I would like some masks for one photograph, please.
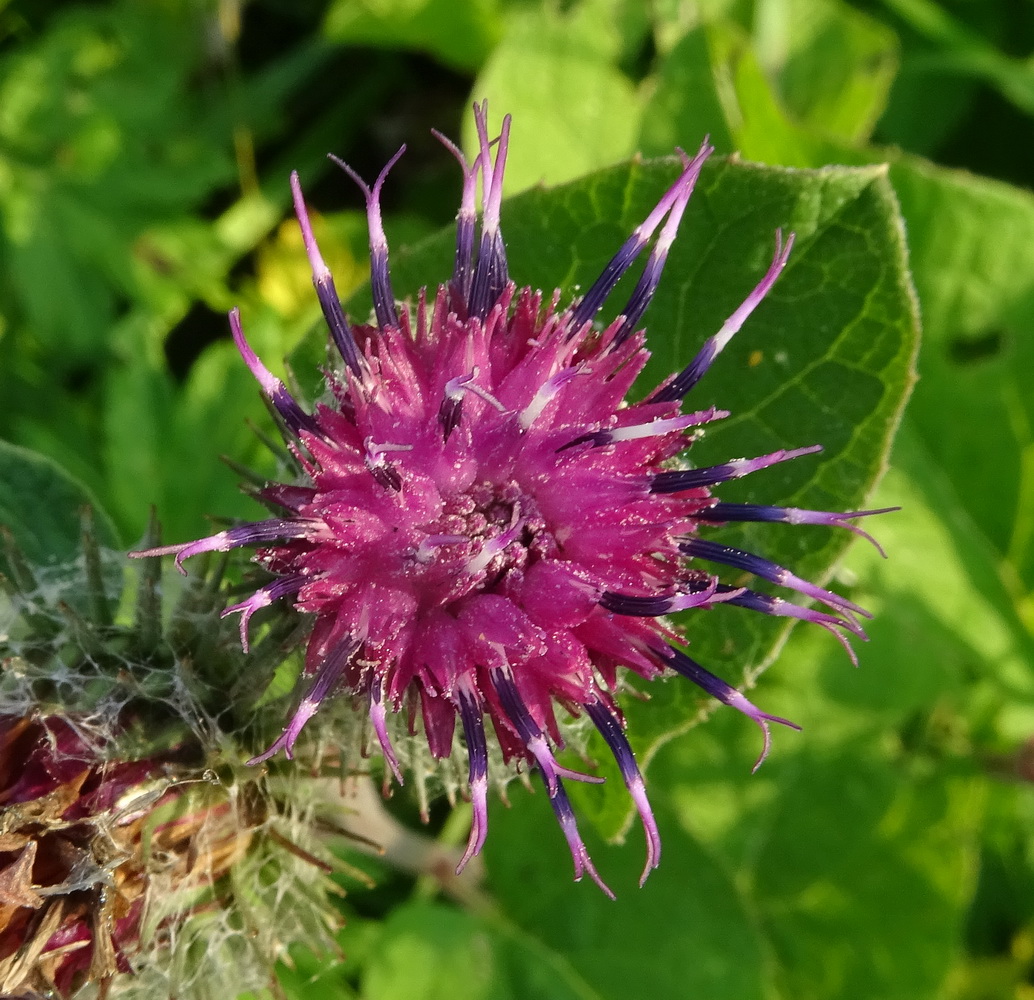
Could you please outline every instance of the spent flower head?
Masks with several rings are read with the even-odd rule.
[[[73,715],[23,716],[0,715],[0,991],[7,993],[29,988],[69,998],[88,983],[108,988],[114,976],[131,972],[134,955],[139,951],[147,908],[155,909],[154,892],[184,891],[221,877],[245,854],[252,836],[225,798],[193,796],[192,782],[180,785],[175,776],[189,773],[176,750],[135,759],[120,759],[88,720]]]
[[[806,446],[694,469],[676,461],[703,426],[729,415],[714,408],[683,413],[683,400],[775,283],[789,258],[794,238],[777,232],[773,261],[757,285],[686,367],[636,403],[625,399],[648,357],[641,325],[695,184],[713,148],[705,142],[693,158],[681,153],[681,173],[583,296],[566,307],[510,280],[500,220],[510,118],[493,141],[484,105],[474,106],[479,148],[472,162],[441,135],[463,172],[452,277],[411,304],[398,302],[393,290],[379,198],[394,157],[371,187],[337,160],[365,194],[369,225],[373,322],[349,322],[317,245],[296,175],[291,177],[294,202],[319,299],[341,366],[328,372],[326,396],[309,412],[248,347],[236,309],[229,314],[234,341],[273,406],[298,469],[297,479],[260,490],[274,516],[187,543],[150,549],[135,555],[175,554],[177,565],[197,554],[252,546],[268,580],[225,613],[239,613],[244,647],[252,614],[276,602],[288,602],[314,620],[303,669],[308,684],[280,737],[250,763],[293,752],[299,734],[328,698],[344,692],[363,705],[389,768],[403,780],[388,721],[400,712],[413,732],[418,714],[430,754],[442,759],[465,747],[474,820],[461,868],[486,842],[492,734],[505,762],[537,770],[571,851],[577,879],[587,872],[606,892],[579,834],[564,781],[599,781],[558,761],[569,716],[587,717],[610,748],[644,825],[648,847],[644,879],[660,858],[659,835],[615,696],[623,670],[651,680],[674,671],[760,725],[768,752],[770,722],[793,724],[765,712],[689,656],[668,614],[720,604],[816,623],[841,639],[863,637],[860,606],[756,555],[701,537],[697,529],[733,521],[842,526],[864,535],[849,519],[874,512],[839,513],[724,502],[713,491],[724,482],[820,450]],[[721,580],[722,567],[751,574],[824,606],[823,611]],[[647,258],[629,298],[611,321],[598,320],[619,280],[645,252]]]
[[[12,532],[0,526],[0,996],[106,997],[217,1000],[268,985],[289,944],[302,941],[319,951],[335,948],[326,850],[316,833],[335,829],[332,822],[313,822],[327,796],[292,773],[276,784],[258,769],[242,768],[232,740],[243,723],[227,706],[226,693],[242,673],[236,631],[217,617],[224,604],[217,571],[191,577],[183,588],[159,587],[157,562],[144,567],[133,612],[121,594],[125,555],[99,548],[92,517],[85,512],[80,556],[39,566],[28,560]],[[178,589],[178,599],[165,615],[161,598]]]

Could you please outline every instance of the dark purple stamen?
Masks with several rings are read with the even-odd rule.
[[[402,484],[401,477],[395,467],[385,460],[377,464],[366,457],[365,463],[373,478],[382,486],[397,492],[401,490]]]
[[[522,742],[526,745],[536,738],[541,738],[541,731],[532,718],[519,694],[512,678],[507,671],[496,667],[491,674],[492,682],[499,696],[502,705]]]
[[[717,588],[718,593],[728,595],[726,603],[774,616],[793,617],[821,624],[836,626],[845,628],[864,640],[867,638],[862,627],[855,622],[848,622],[838,617],[802,607],[778,597],[759,593],[746,588],[737,588],[724,584],[719,584]]]
[[[704,163],[714,149],[705,141],[696,155],[691,161],[680,149],[684,170],[647,217],[634,231],[608,263],[584,297],[571,311],[570,332],[573,336],[588,322],[593,320],[620,279],[647,245],[652,235],[669,211],[681,202],[680,217]],[[626,308],[633,307],[637,296],[633,292],[633,299]],[[663,256],[659,261],[659,266],[663,268]],[[663,252],[666,257],[666,246]]]
[[[664,253],[658,253],[656,249],[649,257],[641,277],[628,302],[620,314],[624,316],[622,324],[614,336],[611,347],[617,348],[633,333],[646,310],[657,288],[666,260],[668,247],[664,247]]]
[[[680,650],[670,645],[662,649],[654,650],[665,662],[668,666],[726,705],[736,709],[749,717],[761,728],[764,738],[763,751],[752,768],[755,772],[767,756],[771,745],[771,735],[768,722],[776,723],[795,730],[800,730],[800,726],[784,718],[765,713],[752,704],[742,693],[704,668]]]
[[[688,582],[681,593],[673,595],[655,595],[639,596],[610,591],[604,591],[599,600],[600,606],[610,612],[627,616],[642,617],[657,617],[673,612],[712,603],[718,600],[728,600],[727,596],[717,597],[719,586],[716,577]]]
[[[546,783],[550,793],[550,802],[557,820],[568,843],[574,865],[575,881],[580,881],[586,871],[597,885],[609,898],[614,899],[614,894],[598,874],[578,830],[576,819],[568,797],[562,783],[557,779],[555,788],[550,786],[547,776],[543,774],[543,779]]]
[[[898,511],[901,507],[894,507],[838,513],[803,509],[749,504],[718,502],[694,515],[699,520],[712,523],[741,522],[754,522],[820,525],[845,528],[870,542],[885,559],[885,551],[872,536],[857,526],[849,523],[850,519]]]
[[[289,760],[293,758],[293,747],[306,723],[316,714],[323,700],[333,692],[352,656],[360,646],[357,641],[340,642],[321,664],[316,673],[315,679],[279,738],[263,753],[247,761],[248,766],[261,763],[269,759],[282,749]]]
[[[594,432],[588,432],[577,437],[556,449],[558,454],[583,444],[589,444],[593,447],[600,447],[611,443],[611,438],[608,430],[601,430]]]
[[[748,475],[751,473],[775,464],[818,452],[823,449],[820,445],[790,450],[781,449],[769,454],[750,459],[739,459],[713,466],[689,470],[677,470],[658,473],[651,477],[650,492],[656,494],[665,494],[709,486]]]
[[[333,341],[340,355],[353,374],[360,375],[362,370],[361,358],[352,330],[347,321],[330,271],[323,259],[314,236],[303,197],[297,172],[291,172],[291,184],[294,206],[303,238],[303,242],[312,272],[312,281]]]
[[[668,253],[676,237],[681,220],[689,201],[696,178],[695,174],[691,182],[685,185],[673,205],[670,213],[647,260],[645,267],[628,302],[621,312],[625,319],[613,338],[612,347],[617,347],[633,333],[657,289],[666,261]]]
[[[438,418],[443,434],[443,439],[447,441],[452,432],[459,424],[462,414],[462,407],[463,397],[446,395],[443,399],[438,412]]]
[[[344,161],[331,154],[329,158],[338,166],[360,187],[366,199],[371,265],[371,289],[375,314],[380,329],[399,326],[399,320],[390,279],[388,259],[388,245],[383,227],[380,205],[380,195],[383,184],[389,172],[405,152],[407,146],[403,145],[382,169],[371,189],[359,175]]]
[[[797,591],[841,611],[871,618],[871,613],[838,594],[818,587],[799,577],[780,565],[748,552],[700,538],[691,538],[680,543],[679,549],[686,555],[740,569],[771,582]]]
[[[508,283],[508,270],[505,248],[499,226],[502,195],[502,188],[511,122],[511,115],[506,115],[503,120],[494,165],[491,160],[491,152],[487,129],[487,102],[480,108],[475,104],[475,116],[481,149],[479,157],[483,181],[483,206],[481,239],[477,261],[475,265],[468,307],[469,315],[484,320]]]
[[[856,654],[845,636],[837,629],[843,629],[855,635],[863,641],[868,641],[868,637],[856,620],[842,618],[799,606],[780,598],[758,593],[746,588],[736,588],[726,585],[718,585],[718,594],[723,596],[725,603],[772,616],[793,618],[816,624],[830,632],[842,645],[856,667],[858,662]]]
[[[457,214],[457,228],[454,270],[450,285],[454,294],[465,303],[469,299],[473,274],[473,259],[476,222],[476,184],[481,161],[480,155],[469,165],[460,149],[450,140],[436,130],[431,130],[433,134],[458,161],[463,172],[463,187],[460,207]]]
[[[658,389],[650,398],[650,402],[670,402],[683,398],[696,384],[750,315],[762,301],[784,268],[794,243],[795,235],[791,233],[784,246],[781,231],[777,231],[775,256],[764,277],[740,306],[725,322],[719,332],[708,340],[688,366],[670,382]]]
[[[560,785],[560,776],[591,783],[602,783],[602,778],[568,769],[557,762],[543,734],[520,695],[508,668],[493,668],[490,673],[491,680],[507,717],[513,725],[518,736],[538,763],[551,794],[555,794]]]
[[[600,447],[621,442],[668,434],[672,431],[686,429],[730,416],[728,411],[722,411],[713,406],[705,410],[664,419],[656,419],[647,423],[619,426],[583,434],[555,450],[559,453],[581,444],[590,444],[594,447]]]
[[[322,526],[322,521],[298,518],[289,520],[273,519],[241,525],[192,542],[160,547],[129,553],[131,557],[137,558],[175,554],[175,566],[183,575],[187,574],[181,563],[186,559],[204,552],[225,552],[240,547],[264,544],[275,541],[302,538],[312,538]]]
[[[239,309],[233,308],[228,315],[231,331],[236,347],[264,393],[289,430],[296,436],[303,429],[315,434],[320,434],[319,427],[314,418],[304,411],[290,394],[281,380],[276,377],[266,368],[245,339],[241,325]]]
[[[221,613],[220,618],[235,613],[241,613],[240,623],[240,635],[242,648],[245,653],[249,653],[248,628],[251,617],[257,610],[269,606],[279,599],[297,593],[311,578],[299,575],[280,578],[257,589],[244,601],[228,607]]]
[[[388,443],[376,443],[370,435],[364,442],[364,463],[367,469],[378,484],[385,488],[398,492],[402,486],[401,475],[393,463],[388,460],[387,455],[394,452],[407,452],[412,450],[412,445],[400,445]]]
[[[472,690],[463,688],[458,691],[457,702],[465,739],[469,764],[469,784],[473,811],[472,824],[466,849],[456,869],[457,875],[463,870],[472,857],[480,853],[486,840],[488,819],[487,812],[488,756],[486,737],[481,708]]]
[[[586,712],[608,745],[617,763],[625,785],[636,806],[644,828],[647,852],[646,864],[639,884],[644,884],[650,872],[658,866],[661,852],[661,841],[654,817],[646,795],[644,781],[629,743],[622,729],[620,721],[601,700],[584,704]]]
[[[628,595],[616,592],[606,591],[601,595],[599,603],[606,610],[616,614],[640,617],[654,617],[661,616],[670,612],[671,595],[651,596],[644,596]]]

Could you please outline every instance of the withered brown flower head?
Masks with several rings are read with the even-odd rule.
[[[111,745],[73,718],[0,715],[0,993],[51,992],[70,998],[86,983],[97,983],[105,993],[115,975],[131,971],[152,894],[170,886],[183,887],[219,878],[241,857],[251,835],[227,800],[188,805],[185,790],[195,785],[176,782],[185,771],[176,751],[134,760],[116,759]]]

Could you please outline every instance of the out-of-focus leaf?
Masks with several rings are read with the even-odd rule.
[[[221,454],[271,475],[274,467],[273,457],[248,427],[248,419],[270,430],[257,386],[231,343],[220,343],[210,347],[195,365],[181,395],[177,393],[167,375],[141,367],[113,367],[107,376],[106,447],[112,502],[127,530],[142,531],[150,504],[159,512],[166,540],[173,542],[201,536],[212,531],[208,516],[255,517],[259,509],[238,490],[239,477],[218,460]]]
[[[957,163],[1009,162],[1012,150],[1023,150],[1010,173],[1022,177],[1026,143],[1016,142],[1000,113],[986,114],[997,103],[988,97],[995,91],[1029,116],[1034,106],[1034,70],[1024,57],[1032,45],[1028,11],[1011,3],[930,3],[913,0],[884,0],[875,10],[899,32],[902,51],[901,68],[877,131],[879,141],[901,147],[910,152],[935,158],[945,152]],[[1001,152],[979,148],[988,142],[1005,147]]]
[[[840,0],[793,0],[787,5],[760,4],[754,37],[762,63],[777,75],[779,90],[790,112],[798,121],[826,136],[853,143],[867,139],[884,107],[897,68],[898,44],[894,32]]]
[[[562,951],[516,930],[444,905],[415,902],[396,908],[385,922],[365,963],[362,996],[368,1000],[524,1000],[529,997],[544,1000],[597,1000],[600,996],[570,966]]]
[[[587,876],[577,885],[571,883],[571,861],[543,791],[533,796],[517,788],[510,811],[493,807],[487,853],[494,893],[523,931],[549,951],[561,955],[601,1000],[626,1000],[630,997],[706,997],[710,1000],[759,1000],[765,993],[768,963],[759,930],[731,872],[718,857],[682,831],[666,808],[661,810],[660,823],[665,832],[663,865],[640,890],[637,886],[643,857],[630,845],[607,847],[591,836],[585,838],[599,873],[618,895],[617,904],[606,898]]]
[[[878,996],[896,1000],[935,996],[954,961],[963,925],[964,904],[972,890],[975,832],[979,828],[980,794],[973,780],[932,778],[902,782],[900,772],[883,761],[868,759],[860,743],[844,748],[840,754],[802,754],[793,781],[782,786],[755,869],[754,895],[778,957],[785,994],[808,1000]],[[809,962],[804,956],[822,954],[823,962]]]
[[[934,156],[972,111],[980,86],[973,78],[958,75],[932,58],[928,48],[912,51],[906,44],[903,48],[901,67],[889,94],[887,106],[877,125],[875,136],[879,142],[898,147],[923,156]]]
[[[704,27],[698,27],[683,36],[661,62],[654,80],[649,99],[643,111],[638,147],[644,155],[669,155],[675,147],[692,146],[706,135],[719,153],[725,155],[735,152],[736,147],[729,129],[725,126],[725,117],[713,68],[711,52],[712,32]]]
[[[487,98],[491,109],[499,113],[512,113],[514,120],[506,174],[509,191],[520,190],[544,181],[553,184],[574,178],[602,164],[622,159],[634,153],[642,105],[632,81],[623,72],[604,25],[588,16],[605,6],[596,2],[562,14],[549,7],[512,10],[504,38],[492,53],[475,85],[475,98]],[[472,124],[465,120],[464,145],[469,149],[477,148]]]
[[[662,59],[644,112],[640,145],[644,154],[666,154],[676,145],[692,144],[707,133],[720,153],[738,153],[762,163],[817,167],[829,162],[863,162],[839,153],[840,144],[865,138],[883,106],[894,70],[896,49],[893,35],[861,14],[832,0],[796,0],[788,5],[762,5],[754,31],[758,44],[745,28],[727,19],[715,17],[690,29]]]
[[[825,687],[803,687],[800,676],[784,693],[768,690],[765,708],[788,712],[805,725],[805,734],[782,734],[768,762],[756,775],[749,772],[749,754],[756,749],[757,735],[731,712],[722,712],[688,738],[666,747],[650,771],[654,798],[665,793],[677,807],[680,821],[741,876],[744,893],[773,957],[778,995],[829,1000],[869,996],[934,1000],[955,963],[962,937],[967,903],[973,890],[986,791],[971,761],[924,757],[902,747],[887,729],[885,707],[841,699],[838,683],[854,680],[842,657],[825,655],[819,636],[800,630],[789,641],[786,658],[799,664],[805,683],[821,677]],[[867,652],[860,672],[867,670],[873,657]]]
[[[965,972],[966,986],[959,994],[966,997],[1021,995],[1029,979],[1032,957],[1027,946],[1034,928],[1034,866],[1032,862],[1034,838],[1031,834],[1031,797],[1028,783],[1009,779],[1029,772],[1030,750],[1028,745],[1011,759],[1007,757],[992,761],[991,766],[1001,779],[990,786],[984,818],[983,849],[978,883],[972,905],[968,931],[971,959]],[[997,986],[999,992],[991,993],[990,984]]]
[[[340,954],[328,962],[327,957],[314,955],[302,941],[290,949],[290,962],[277,968],[277,979],[284,995],[292,1000],[311,1000],[316,990],[336,1000],[351,1000],[359,995],[351,988],[351,983],[367,960],[369,954],[381,937],[383,922],[377,919],[365,918],[349,912],[345,925],[338,933]],[[265,1000],[264,996],[258,997],[253,994],[242,995],[238,1000]]]
[[[921,299],[928,338],[922,360],[922,377],[909,415],[929,452],[951,481],[961,503],[1029,591],[1034,585],[1034,394],[1030,377],[1034,367],[1034,197],[1015,188],[905,158],[895,164],[891,175],[907,222],[916,284]]]
[[[735,150],[748,159],[771,164],[807,167],[833,163],[854,162],[841,154],[841,145],[791,120],[771,81],[765,71],[746,33],[734,25],[721,22],[708,26],[710,58],[727,127],[731,133]],[[861,156],[857,162],[866,162]]]
[[[1029,114],[1034,114],[1034,68],[1027,62],[1007,56],[960,20],[954,17],[944,4],[928,0],[884,0],[885,5],[899,15],[914,29],[941,48],[940,66],[951,70],[956,74],[971,75],[989,82],[1018,107]]]
[[[849,562],[864,578],[875,614],[872,655],[881,680],[864,686],[861,678],[845,678],[838,686],[841,691],[879,706],[884,711],[919,709],[964,681],[968,682],[967,715],[975,722],[986,715],[1002,716],[996,727],[1012,740],[1025,738],[1034,719],[1034,677],[1029,666],[1034,660],[1034,646],[1001,579],[995,552],[952,484],[915,431],[909,415],[895,445],[895,464],[881,488],[877,502],[896,501],[904,510],[886,517],[879,533],[893,557],[885,561],[864,550],[853,551]],[[900,669],[905,657],[909,665],[907,672]]]
[[[339,43],[405,48],[426,52],[460,70],[477,70],[502,33],[501,0],[469,0],[460,4],[450,0],[334,0],[327,11],[324,27],[326,38]]]
[[[35,45],[12,51],[0,65],[0,132],[7,154],[0,189],[2,233],[23,297],[16,305],[37,337],[60,346],[60,362],[66,366],[81,361],[99,348],[114,316],[117,294],[131,291],[125,251],[145,220],[201,198],[213,184],[233,178],[233,163],[210,132],[211,119],[192,114],[192,105],[201,98],[174,100],[195,67],[197,51],[191,44],[193,22],[167,11],[157,16],[128,3],[107,9],[71,9],[57,18]]]
[[[113,548],[118,545],[118,534],[111,520],[86,488],[50,459],[0,440],[0,524],[11,532],[21,552],[30,563],[44,566],[75,561],[82,549],[81,510],[88,505],[93,511],[94,528],[99,544]]]

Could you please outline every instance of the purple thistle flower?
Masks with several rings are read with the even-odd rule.
[[[288,758],[303,727],[329,696],[342,691],[364,701],[387,764],[403,780],[387,727],[388,714],[418,703],[429,750],[436,759],[451,755],[458,717],[467,753],[474,820],[462,866],[483,847],[488,825],[489,719],[504,760],[538,768],[574,860],[576,879],[587,871],[607,894],[580,837],[563,781],[601,780],[566,768],[554,755],[564,745],[556,710],[588,717],[611,750],[646,830],[646,877],[660,859],[660,838],[614,694],[622,667],[650,680],[673,670],[759,724],[768,753],[769,723],[794,724],[764,712],[685,654],[666,614],[721,603],[817,623],[839,637],[865,637],[858,620],[864,609],[764,558],[697,537],[699,525],[755,520],[842,526],[865,535],[847,520],[877,512],[836,513],[719,502],[711,490],[720,483],[820,450],[804,447],[687,471],[669,465],[689,444],[685,433],[728,414],[714,410],[682,414],[682,400],[766,295],[786,264],[794,241],[777,233],[775,255],[764,277],[691,363],[642,401],[626,405],[625,397],[648,358],[639,322],[650,301],[700,170],[713,149],[705,142],[694,158],[681,152],[683,171],[581,299],[565,309],[510,281],[499,221],[510,118],[493,144],[484,105],[474,107],[480,150],[471,164],[451,142],[439,136],[464,170],[454,273],[429,301],[423,290],[414,309],[395,302],[379,205],[380,190],[395,156],[371,188],[342,163],[366,196],[375,324],[349,324],[312,233],[297,177],[291,176],[294,201],[322,310],[344,367],[329,376],[327,397],[308,414],[249,349],[236,310],[229,314],[234,340],[282,421],[289,446],[303,470],[301,482],[269,485],[260,494],[281,516],[134,555],[175,554],[177,566],[194,554],[251,546],[273,580],[224,613],[240,612],[242,644],[253,612],[283,598],[315,619],[303,670],[309,685],[282,734],[253,764],[283,751]],[[719,581],[711,566],[745,571],[826,605],[823,612]],[[628,302],[602,330],[594,321],[619,280],[649,246],[646,263]],[[484,192],[478,228],[477,181]]]

